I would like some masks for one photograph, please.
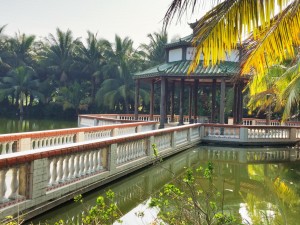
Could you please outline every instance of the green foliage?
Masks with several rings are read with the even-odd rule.
[[[62,117],[66,114],[65,109],[74,114],[83,111],[87,113],[109,113],[132,112],[134,103],[134,85],[132,74],[150,67],[150,61],[161,61],[164,50],[161,46],[166,40],[166,32],[161,36],[156,33],[148,36],[152,41],[147,48],[137,50],[133,46],[133,42],[129,37],[121,38],[117,34],[113,43],[97,37],[97,35],[88,31],[88,36],[85,44],[78,38],[73,37],[72,31],[68,30],[64,31],[58,28],[55,34],[49,34],[45,41],[36,41],[34,35],[16,34],[13,38],[5,35],[5,26],[0,26],[0,80],[1,85],[0,102],[1,106],[8,103],[7,107],[1,107],[0,114],[8,116],[17,114],[10,110],[20,108],[21,114],[33,116],[37,114],[42,117],[50,117],[54,114]],[[11,90],[16,86],[20,87],[18,73],[23,72],[18,68],[32,68],[31,80],[27,78],[27,83],[33,81],[36,85],[32,85],[25,90],[21,88]],[[141,86],[140,93],[142,110],[149,101],[148,92]],[[44,104],[43,107],[48,109],[43,111],[33,105],[33,101]],[[54,110],[53,103],[59,103],[65,110]],[[22,108],[23,104],[19,105],[20,101],[24,101],[24,109]]]
[[[233,215],[223,213],[222,195],[216,188],[213,182],[214,175],[213,172],[213,165],[210,161],[205,168],[200,167],[196,169],[190,168],[186,169],[185,173],[181,178],[174,180],[174,183],[166,184],[156,197],[152,198],[150,203],[150,207],[157,207],[160,209],[158,217],[167,224],[173,225],[194,224],[208,224],[213,225],[234,224],[238,224]]]

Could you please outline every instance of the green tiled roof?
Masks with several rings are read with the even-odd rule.
[[[175,42],[171,42],[165,45],[166,48],[174,47],[179,46],[186,45],[190,45],[193,38],[193,34],[191,34],[185,37],[181,38],[178,38],[180,39],[173,41]]]
[[[134,79],[141,78],[151,77],[164,76],[180,76],[187,75],[188,69],[192,61],[177,61],[175,62],[165,63],[148,69],[134,74]],[[202,60],[197,67],[195,72],[190,75],[195,76],[216,76],[221,75],[232,76],[238,73],[239,71],[239,63],[237,62],[225,61],[213,66],[204,67]]]

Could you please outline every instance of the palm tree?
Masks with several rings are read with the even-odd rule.
[[[281,109],[281,104],[282,100],[279,97],[279,91],[276,85],[279,78],[286,72],[286,67],[282,65],[275,65],[267,69],[269,70],[267,72],[264,76],[253,76],[247,86],[249,90],[249,99],[248,106],[251,111],[258,109],[258,114],[263,110],[266,114],[266,122],[269,126],[273,109],[277,111]]]
[[[16,103],[19,107],[20,117],[21,119],[24,113],[24,102],[28,97],[29,96],[33,96],[38,99],[43,101],[43,95],[38,91],[39,81],[36,77],[36,73],[35,72],[31,67],[25,66],[20,66],[15,69],[11,70],[7,75],[1,79],[0,88],[0,99],[2,99],[6,96],[8,95],[12,95],[16,97]]]
[[[31,66],[33,59],[34,52],[32,50],[35,39],[35,35],[29,35],[17,33],[14,38],[12,38],[8,39],[9,46],[9,50],[8,51],[9,55],[8,64],[12,67],[10,68],[15,68],[21,66]]]
[[[137,62],[139,58],[133,48],[133,41],[127,37],[122,40],[117,34],[115,40],[114,46],[107,42],[106,43],[106,49],[105,54],[109,61],[107,66],[103,69],[106,73],[111,75],[111,79],[106,79],[102,84],[96,95],[96,99],[100,105],[108,106],[111,109],[120,103],[124,108],[126,113],[129,113],[130,104],[134,98],[132,73],[136,71],[139,67]]]
[[[101,41],[97,41],[97,34],[94,34],[89,31],[88,32],[88,38],[86,39],[87,45],[87,47],[82,44],[80,47],[80,53],[81,51],[79,63],[82,64],[82,71],[87,75],[91,82],[91,92],[92,102],[94,102],[95,95],[96,85],[100,83],[101,79],[103,79],[103,67],[105,63],[105,60],[103,54],[103,46],[100,45],[105,42]]]
[[[44,47],[46,48],[44,53],[45,55],[45,59],[47,63],[48,67],[52,74],[54,74],[61,84],[65,86],[70,78],[71,72],[70,74],[71,68],[75,62],[74,58],[77,47],[81,44],[78,38],[74,40],[72,33],[69,29],[65,33],[58,28],[56,30],[56,38],[53,34],[49,34],[49,38],[47,40],[49,45]]]
[[[300,14],[300,2],[296,0],[289,0],[285,1],[277,0],[264,0],[260,1],[254,0],[225,0],[223,1],[213,1],[216,5],[202,17],[195,25],[195,34],[193,42],[196,47],[196,54],[189,71],[192,72],[199,63],[201,55],[204,54],[204,65],[214,64],[225,59],[225,51],[229,52],[243,44],[242,37],[247,37],[245,44],[245,54],[243,58],[241,73],[244,74],[250,73],[253,67],[258,74],[263,74],[267,70],[267,66],[278,64],[291,57],[295,57],[294,45],[298,46],[300,42],[300,24],[298,21]],[[175,15],[182,16],[186,11],[190,9],[194,12],[195,8],[211,1],[191,0],[173,0],[166,14],[164,20],[164,26],[167,27]]]
[[[153,66],[158,65],[164,62],[165,62],[165,56],[166,58],[164,46],[167,44],[168,40],[168,37],[167,32],[166,32],[162,30],[161,32],[154,32],[153,34],[149,34],[147,35],[150,40],[150,42],[147,46],[147,44],[142,44],[141,47],[145,52],[146,54],[146,56],[149,61],[150,66]]]
[[[80,84],[77,82],[72,83],[74,84],[67,86],[69,87],[63,87],[57,90],[57,92],[56,96],[54,96],[56,102],[62,104],[64,110],[71,108],[75,109],[76,111],[76,115],[80,114],[79,113],[79,110],[83,109],[87,109],[90,102],[90,98],[88,94],[87,93],[87,87],[86,83],[82,83]]]
[[[290,118],[293,112],[294,112],[299,115],[300,114],[299,109],[300,111],[300,72],[299,74],[300,68],[300,59],[298,59],[295,63],[286,70],[280,77],[275,84],[277,89],[279,93],[279,98],[281,101],[281,105],[284,109],[282,120],[286,120]]]
[[[264,0],[260,1],[254,0],[226,0],[222,1],[213,1],[216,5],[199,20],[195,23],[193,44],[197,47],[195,57],[191,66],[188,72],[193,72],[199,63],[202,54],[205,65],[214,64],[225,59],[225,54],[241,46],[243,47],[243,54],[240,74],[251,74],[254,76],[267,76],[268,68],[280,64],[291,58],[296,58],[297,54],[296,50],[300,43],[300,25],[299,21],[300,11],[300,1],[294,0],[280,1],[282,0]],[[207,3],[209,1],[191,0],[173,0],[164,18],[164,28],[168,26],[175,15],[181,16],[191,8],[194,14],[195,8],[201,4]],[[299,96],[294,91],[298,90],[293,88],[293,92],[287,91],[285,96],[291,96],[290,100],[287,105],[291,105],[295,100],[296,96],[299,101]],[[246,37],[245,41],[242,37]]]

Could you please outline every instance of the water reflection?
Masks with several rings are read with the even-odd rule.
[[[77,127],[77,121],[68,121],[50,120],[46,120],[26,119],[20,120],[16,119],[12,119],[0,118],[0,125],[1,123],[0,130],[0,134],[13,133],[23,132],[34,131],[46,130],[59,129],[66,128]]]
[[[161,188],[165,184],[172,181],[175,177],[180,176],[185,171],[184,167],[196,167],[203,166],[209,161],[213,162],[216,176],[215,181],[215,185],[220,189],[224,188],[225,209],[235,214],[244,224],[257,224],[258,221],[266,221],[263,223],[276,224],[296,224],[300,219],[300,204],[299,200],[300,188],[300,165],[290,153],[289,149],[283,148],[237,148],[206,146],[201,146],[182,153],[166,160],[158,165],[152,166],[139,172],[124,178],[103,188],[94,191],[84,196],[85,205],[93,205],[97,196],[103,195],[105,190],[112,189],[116,194],[116,200],[120,209],[123,213],[132,212],[127,215],[128,219],[138,205],[145,205],[149,198]],[[78,203],[70,202],[62,206],[33,220],[35,225],[40,221],[48,221],[51,225],[60,218],[69,219],[76,215],[80,214],[85,206]],[[296,162],[290,162],[291,159]]]

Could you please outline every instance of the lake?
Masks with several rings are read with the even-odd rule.
[[[219,191],[224,194],[224,210],[229,213],[233,214],[243,224],[283,224],[292,225],[299,224],[300,218],[300,163],[290,161],[284,157],[289,148],[259,148],[207,146],[199,146],[169,158],[158,164],[150,166],[126,177],[90,192],[84,195],[84,200],[83,204],[77,202],[71,201],[60,206],[30,221],[34,224],[47,222],[53,224],[60,219],[71,220],[81,215],[82,211],[90,206],[95,205],[96,197],[103,194],[110,189],[115,192],[117,204],[124,216],[121,218],[124,224],[128,225],[133,224],[137,225],[148,224],[155,219],[159,210],[148,207],[149,202],[159,191],[165,184],[174,182],[182,176],[186,167],[197,168],[200,166],[205,167],[208,161],[213,162],[214,172],[214,184]],[[242,151],[258,156],[267,156],[265,161],[250,162],[246,160],[240,160],[236,153]],[[269,160],[273,158],[276,159],[280,156],[275,162]],[[143,217],[137,217],[137,214],[144,215]],[[205,182],[200,179],[199,182]]]
[[[38,119],[24,119],[21,121],[17,119],[0,118],[0,134],[13,133],[26,132],[30,131],[51,130],[55,129],[72,128],[77,127],[77,120],[72,121],[60,120]]]

